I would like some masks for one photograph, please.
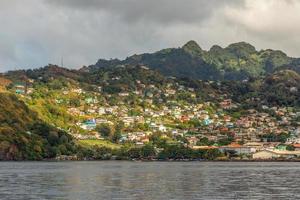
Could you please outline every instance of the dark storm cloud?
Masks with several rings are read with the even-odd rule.
[[[60,6],[64,6],[68,8],[74,9],[79,9],[85,11],[105,12],[121,17],[125,22],[131,23],[143,20],[148,21],[154,21],[160,24],[164,24],[180,22],[185,23],[197,23],[205,20],[210,17],[212,13],[225,5],[230,6],[243,4],[243,1],[237,0],[190,0],[83,0],[47,0],[47,2],[53,5]]]
[[[205,50],[216,44],[225,46],[233,42],[246,41],[255,45],[257,49],[264,48],[280,49],[293,56],[300,56],[300,43],[298,37],[300,29],[297,25],[300,20],[300,1],[293,0],[153,0],[23,0],[0,0],[0,72],[12,69],[40,67],[50,63],[59,64],[63,56],[65,66],[78,68],[83,65],[93,64],[100,58],[122,58],[136,53],[151,52],[169,47],[177,47],[192,39],[197,41]]]

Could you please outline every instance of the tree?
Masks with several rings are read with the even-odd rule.
[[[48,138],[48,140],[51,145],[55,145],[58,144],[59,138],[58,133],[55,131],[50,131],[50,132],[47,138]]]
[[[66,135],[62,135],[59,139],[59,143],[62,144],[68,143],[68,137]]]
[[[210,146],[214,144],[214,142],[209,140],[207,137],[204,137],[202,138],[198,141],[197,141],[196,145],[201,146]]]
[[[115,127],[115,131],[118,132],[122,132],[122,131],[124,127],[124,122],[120,121],[118,121]]]
[[[79,107],[81,103],[80,100],[81,99],[75,98],[74,99],[70,99],[69,104],[71,105],[69,106]]]
[[[224,154],[225,152],[225,156],[226,154],[229,158],[236,157],[238,156],[236,151],[234,150],[225,150]]]
[[[64,86],[63,82],[60,80],[57,79],[53,80],[53,81],[49,83],[49,88],[50,88],[54,90],[61,90]]]
[[[112,130],[110,126],[107,124],[101,124],[96,126],[96,131],[97,131],[104,137],[108,137],[112,134]]]
[[[58,148],[61,154],[64,155],[68,155],[68,151],[65,145],[63,144],[62,144],[58,146]]]
[[[292,145],[287,145],[286,148],[286,150],[291,151],[295,151],[295,147]]]
[[[111,141],[112,139],[112,142],[118,143],[122,136],[120,132],[118,131],[116,131],[112,136]]]
[[[221,146],[225,146],[231,144],[233,142],[234,138],[233,137],[228,135],[228,136],[229,137],[218,140],[218,144]]]
[[[106,147],[102,147],[96,146],[95,148],[94,146],[94,151],[93,158],[96,159],[107,160],[111,158],[112,151],[111,149]]]
[[[200,127],[202,124],[198,119],[194,118],[192,119],[188,122],[191,126],[192,124],[192,127]]]
[[[137,159],[141,157],[141,148],[133,147],[135,148],[130,148],[128,151],[128,156],[132,159]]]
[[[146,158],[153,157],[157,154],[156,153],[154,146],[151,144],[147,144],[141,148],[141,154],[143,158]]]

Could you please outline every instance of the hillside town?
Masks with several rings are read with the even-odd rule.
[[[64,122],[65,126],[61,127],[55,120],[51,121],[55,126],[66,131],[78,140],[112,140],[111,134],[114,134],[113,142],[120,144],[130,144],[138,146],[142,146],[153,142],[153,135],[158,136],[170,144],[180,144],[195,149],[217,149],[225,156],[232,158],[252,159],[294,158],[300,156],[300,110],[294,107],[286,107],[270,106],[262,104],[258,107],[245,109],[241,103],[235,101],[227,94],[208,94],[212,101],[201,99],[201,91],[197,91],[193,88],[171,81],[164,85],[150,84],[146,85],[141,80],[135,80],[135,90],[123,90],[113,94],[109,94],[103,90],[105,86],[95,86],[93,91],[83,89],[77,84],[69,85],[65,87],[46,89],[37,84],[32,79],[23,84],[16,84],[10,89],[33,107],[39,98],[37,94],[42,90],[50,95],[48,101],[54,109],[58,108],[72,119]],[[109,80],[110,84],[121,79],[118,75]],[[209,85],[216,84],[220,86],[221,82],[208,81],[203,83]],[[145,66],[142,70],[148,70]]]

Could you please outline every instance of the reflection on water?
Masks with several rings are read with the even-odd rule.
[[[0,199],[82,199],[86,200],[93,199],[166,199],[278,199],[300,199],[300,163],[240,163],[218,162],[137,162],[107,161],[105,162],[0,162]]]

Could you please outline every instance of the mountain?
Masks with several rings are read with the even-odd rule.
[[[39,80],[41,80],[45,82],[49,81],[52,78],[60,78],[58,77],[73,79],[73,80],[77,80],[81,78],[83,74],[81,71],[77,70],[73,70],[61,67],[55,65],[50,64],[46,66],[41,68],[35,69],[24,70],[10,71],[5,74],[5,77],[11,79],[9,80],[18,81],[23,81],[27,79],[28,78]]]
[[[265,76],[247,77],[250,80],[220,80],[211,82],[208,80],[198,80],[193,75],[188,76],[189,71],[184,70],[187,76],[167,76],[161,73],[159,69],[152,69],[143,65],[125,64],[120,64],[113,66],[109,66],[107,60],[105,65],[101,67],[93,66],[86,67],[79,70],[72,70],[53,65],[49,65],[42,68],[31,70],[12,71],[5,74],[2,78],[7,84],[12,82],[25,84],[25,79],[31,79],[41,84],[39,102],[31,105],[31,109],[39,113],[43,120],[49,123],[54,123],[62,128],[67,119],[74,124],[74,119],[52,101],[57,94],[49,91],[56,90],[60,91],[69,88],[80,87],[88,91],[98,92],[99,88],[107,95],[116,94],[123,92],[132,92],[141,89],[139,85],[142,84],[146,86],[152,85],[158,88],[162,88],[169,84],[179,84],[193,89],[198,92],[202,99],[216,101],[210,97],[215,97],[226,95],[238,102],[251,104],[246,99],[253,98],[260,98],[261,102],[254,102],[254,104],[263,103],[267,105],[280,105],[295,106],[300,105],[299,97],[300,85],[299,73],[297,73],[299,59],[292,59],[290,64],[279,66],[278,56],[274,54],[283,55],[282,53],[270,50],[267,50],[260,54],[266,56],[266,54],[274,56],[268,58],[273,67],[277,63],[277,67],[272,68],[273,72],[265,72]],[[224,53],[220,54],[220,51],[235,52],[242,56],[256,52],[255,48],[250,45],[245,43],[231,45],[225,49],[214,45],[211,50],[217,55],[225,55]],[[208,55],[194,42],[189,42],[183,47],[184,51],[190,51],[197,55],[202,53]],[[59,116],[53,118],[57,121],[50,120],[51,113],[59,113]],[[194,59],[191,52],[191,58]],[[242,50],[239,48],[243,46]],[[50,98],[43,98],[46,96]]]
[[[130,56],[124,60],[120,60],[116,59],[108,60],[101,59],[94,65],[89,66],[87,69],[92,71],[98,68],[116,67],[122,65],[127,65],[131,66],[136,65],[144,65],[152,69],[157,70],[168,76],[187,77],[196,79],[207,80],[243,80],[252,77],[257,77],[264,76],[271,73],[281,66],[291,65],[295,65],[295,59],[287,56],[286,54],[280,51],[270,49],[258,51],[251,45],[245,42],[234,43],[225,48],[216,45],[212,46],[210,50],[206,51],[201,48],[195,41],[189,41],[180,48],[170,48],[161,50],[154,53],[148,53]]]

